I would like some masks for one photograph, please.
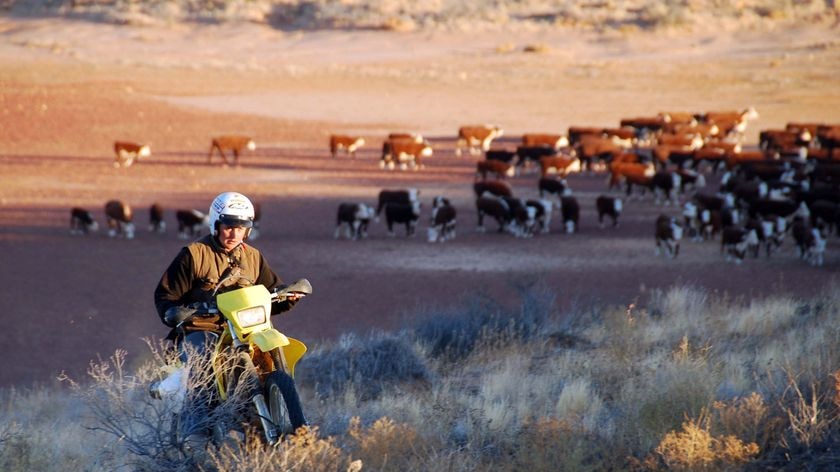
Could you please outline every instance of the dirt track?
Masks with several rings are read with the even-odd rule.
[[[840,265],[836,235],[829,243],[825,267],[813,269],[796,259],[789,239],[781,254],[736,266],[724,263],[717,244],[685,242],[678,260],[653,257],[652,222],[659,213],[677,214],[676,208],[655,206],[650,200],[628,201],[618,229],[599,229],[592,201],[606,189],[604,175],[580,175],[569,178],[583,209],[581,232],[564,236],[556,218],[550,234],[525,240],[492,232],[478,233],[471,191],[475,158],[453,156],[453,137],[459,124],[496,121],[508,131],[502,145],[514,146],[522,131],[562,131],[572,124],[612,126],[623,116],[648,115],[661,110],[737,109],[753,104],[763,116],[749,129],[753,140],[759,129],[783,126],[786,120],[840,122],[840,50],[831,30],[720,38],[674,38],[670,55],[652,48],[653,38],[595,40],[535,34],[504,38],[518,45],[539,42],[553,45],[547,54],[498,53],[498,37],[399,36],[402,48],[393,48],[394,33],[340,34],[291,37],[263,31],[122,29],[111,27],[53,25],[53,43],[33,44],[32,38],[45,24],[3,24],[0,40],[0,255],[1,300],[9,326],[0,354],[7,361],[0,373],[0,386],[48,380],[63,369],[77,376],[91,359],[125,347],[134,361],[145,352],[141,339],[165,334],[152,306],[152,291],[162,271],[184,242],[174,234],[174,209],[205,208],[216,193],[236,189],[263,203],[262,237],[256,242],[283,279],[310,278],[316,292],[280,323],[283,329],[313,345],[347,331],[397,328],[421,306],[456,304],[461,296],[481,291],[510,301],[519,282],[540,279],[557,289],[560,310],[596,302],[629,303],[655,289],[680,282],[745,297],[784,293],[807,297],[837,285],[834,275]],[[335,210],[341,201],[374,202],[380,188],[419,187],[424,207],[418,238],[386,237],[384,223],[375,224],[367,241],[333,240]],[[134,241],[68,235],[69,207],[88,207],[102,224],[102,205],[110,198],[120,198],[134,206],[139,232]],[[385,132],[412,130],[430,135],[437,151],[425,170],[417,172],[379,171],[376,151]],[[255,136],[259,150],[244,157],[240,169],[205,165],[206,151],[212,134],[244,132]],[[422,238],[432,195],[447,195],[458,208],[458,238],[445,244],[428,244]],[[109,147],[115,138],[151,142],[153,157],[128,169],[114,169]],[[332,130],[363,132],[370,142],[355,160],[329,158],[325,138]],[[155,201],[165,206],[170,230],[161,236],[145,232],[146,210]],[[217,49],[222,33],[236,49],[266,60],[237,67]],[[518,196],[535,197],[537,175],[527,173],[511,180]],[[152,44],[158,56],[132,56]],[[95,32],[107,37],[92,43]]]

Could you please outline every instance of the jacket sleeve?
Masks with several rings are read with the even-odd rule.
[[[272,270],[264,256],[260,253],[259,273],[257,283],[264,285],[267,289],[272,290],[282,286],[284,281]],[[271,315],[279,314],[288,311],[293,308],[295,302],[283,301],[284,302],[273,303],[272,306]]]
[[[197,300],[188,300],[194,277],[193,270],[192,257],[185,246],[178,254],[163,274],[154,292],[154,300],[156,309],[163,323],[167,324],[165,320],[165,313],[170,307],[178,305],[186,305]]]

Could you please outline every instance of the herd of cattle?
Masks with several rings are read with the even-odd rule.
[[[581,209],[569,186],[567,176],[581,171],[602,172],[608,175],[607,191],[594,200],[600,225],[609,217],[615,227],[625,202],[613,193],[623,187],[625,199],[643,199],[649,192],[656,203],[681,204],[679,215],[662,214],[652,223],[657,251],[676,258],[683,234],[695,241],[720,239],[721,251],[727,259],[740,264],[749,253],[757,257],[761,250],[768,256],[779,248],[787,235],[792,234],[799,257],[816,266],[823,263],[827,237],[838,229],[840,214],[840,125],[813,123],[788,123],[785,128],[760,130],[758,145],[749,151],[743,143],[747,122],[759,115],[751,108],[739,112],[659,113],[655,116],[622,119],[618,128],[570,127],[567,134],[523,134],[521,143],[513,149],[493,146],[493,140],[504,135],[501,127],[488,125],[466,126],[459,130],[454,152],[460,156],[464,148],[477,157],[474,187],[478,229],[484,231],[484,217],[495,218],[499,229],[524,238],[548,231],[556,207],[566,232],[575,232]],[[356,239],[364,237],[369,221],[377,219],[384,207],[389,234],[393,234],[393,224],[406,224],[406,234],[413,235],[420,213],[417,189],[390,189],[381,191],[376,211],[364,203],[344,203],[340,207],[335,236],[339,237],[341,224],[347,225],[346,235]],[[432,156],[432,145],[420,135],[392,134],[384,141],[380,168],[423,168],[422,158]],[[455,210],[446,198],[439,196],[434,198],[428,232],[430,241],[442,241],[454,236]],[[527,172],[538,173],[539,199],[516,198],[506,179]],[[364,142],[360,137],[334,136],[330,139],[333,158],[342,147],[331,145],[335,142],[354,143],[353,153]],[[719,177],[719,185],[715,192],[705,192],[707,177]]]
[[[727,259],[740,263],[748,253],[757,257],[761,249],[768,256],[780,247],[787,234],[792,234],[799,256],[814,265],[822,264],[827,237],[838,228],[840,215],[840,126],[820,123],[788,123],[784,129],[761,129],[757,146],[743,145],[747,123],[758,116],[753,108],[741,111],[700,113],[662,112],[653,116],[622,119],[618,128],[569,126],[567,133],[525,133],[512,149],[498,144],[504,133],[500,127],[489,125],[462,126],[458,131],[454,152],[459,157],[465,150],[477,158],[473,186],[478,230],[483,232],[485,217],[496,221],[499,231],[525,238],[550,231],[552,216],[558,213],[565,233],[577,232],[581,207],[569,184],[569,176],[578,172],[603,173],[608,176],[606,190],[594,200],[600,226],[608,219],[616,227],[626,200],[643,199],[650,193],[655,203],[673,204],[679,214],[662,214],[652,223],[657,251],[676,258],[683,235],[697,241],[721,239],[721,251]],[[418,189],[388,189],[380,191],[376,206],[350,201],[339,205],[334,236],[361,239],[366,236],[369,224],[384,215],[389,235],[394,235],[394,225],[404,225],[406,235],[414,235],[422,211]],[[435,147],[419,134],[393,133],[383,141],[380,168],[422,169]],[[436,196],[432,201],[428,230],[428,241],[445,241],[455,237],[456,210],[449,198]],[[225,163],[237,164],[240,152],[256,149],[252,138],[244,136],[223,136],[212,139],[207,163],[217,151]],[[132,210],[124,203],[112,200],[104,206],[110,234],[133,238]],[[196,237],[206,225],[206,215],[196,210],[177,210],[176,215],[181,238]],[[525,199],[516,197],[507,178],[530,173],[537,174],[539,198]],[[332,158],[343,152],[353,157],[366,141],[360,136],[332,135],[328,143]],[[127,166],[150,153],[148,146],[117,141],[115,166]],[[85,209],[71,209],[71,233],[95,231],[97,224]],[[150,207],[150,231],[165,231],[160,205]],[[714,192],[705,192],[707,177],[719,184]]]

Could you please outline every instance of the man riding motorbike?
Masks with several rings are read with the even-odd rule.
[[[204,358],[210,357],[221,330],[221,325],[203,319],[193,319],[198,304],[211,302],[217,287],[219,293],[251,285],[263,284],[269,291],[282,286],[282,281],[272,269],[259,251],[245,242],[253,226],[254,206],[246,196],[235,192],[226,192],[217,196],[210,205],[209,214],[210,234],[184,246],[163,274],[154,292],[155,305],[162,322],[172,329],[167,338],[179,345],[182,362],[186,362],[188,353],[193,352]],[[202,418],[209,410],[212,399],[205,397],[194,398],[188,416],[183,419],[187,438],[196,443],[207,437],[208,431],[202,429]],[[287,311],[292,308],[299,298],[291,293],[284,301],[272,304],[271,315]],[[294,429],[307,424],[302,415],[290,418]]]

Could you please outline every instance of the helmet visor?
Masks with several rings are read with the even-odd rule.
[[[253,225],[253,221],[249,218],[239,216],[231,215],[220,215],[218,222],[222,225],[230,227],[242,227],[251,228]]]

